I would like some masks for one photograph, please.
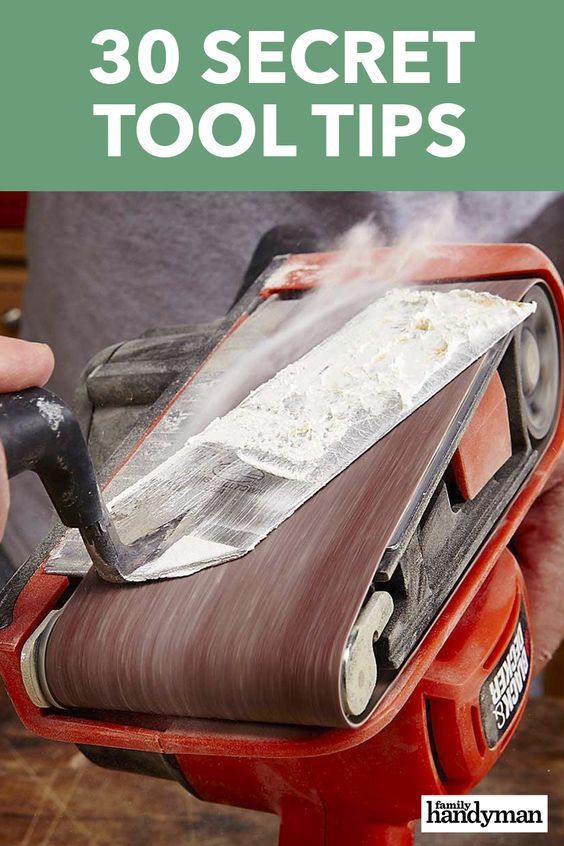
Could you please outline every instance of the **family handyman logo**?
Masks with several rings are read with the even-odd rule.
[[[548,797],[544,795],[485,795],[477,797],[424,795],[421,799],[421,832],[428,832],[531,832],[548,832]]]

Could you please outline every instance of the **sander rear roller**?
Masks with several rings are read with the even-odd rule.
[[[261,722],[335,726],[360,724],[368,718],[432,626],[458,584],[545,451],[556,420],[560,397],[559,330],[548,287],[534,279],[465,282],[471,289],[537,302],[536,315],[467,369],[341,473],[242,559],[180,578],[138,584],[112,585],[90,571],[46,627],[32,635],[21,656],[29,693],[41,707],[74,708]],[[484,425],[495,427],[496,438],[483,438]],[[482,453],[472,454],[477,437]],[[484,477],[476,484],[476,464]]]

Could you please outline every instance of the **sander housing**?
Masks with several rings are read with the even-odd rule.
[[[528,245],[451,246],[441,249],[419,269],[412,283],[471,288],[536,303],[536,312],[524,324],[397,427],[309,501],[243,559],[186,577],[136,586],[108,585],[77,567],[65,575],[53,572],[53,555],[63,535],[58,528],[6,586],[0,598],[0,672],[22,723],[41,736],[77,744],[90,759],[101,765],[174,779],[202,799],[280,814],[281,845],[409,843],[423,794],[460,794],[478,783],[505,749],[523,712],[531,679],[531,640],[526,587],[510,540],[541,491],[559,455],[563,442],[561,349],[564,300],[561,281],[547,257]],[[262,316],[267,329],[288,304],[296,310],[329,256],[307,253],[277,258],[253,283],[224,320],[206,327],[162,330],[103,352],[89,367],[78,400],[93,458],[107,486],[134,465],[164,421],[206,386],[206,375]],[[162,643],[157,608],[184,614],[181,635]],[[302,568],[292,583],[291,538],[308,538]],[[101,622],[129,647],[127,667],[121,650],[98,639]],[[260,582],[260,608],[243,619],[240,604]],[[160,649],[174,655],[165,672]],[[374,262],[385,260],[385,251],[375,251]],[[213,603],[213,614],[196,612]]]

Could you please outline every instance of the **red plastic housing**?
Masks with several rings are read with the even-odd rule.
[[[127,714],[83,714],[38,708],[30,701],[21,678],[19,662],[22,645],[68,588],[67,577],[47,575],[41,567],[23,588],[16,604],[13,623],[0,632],[0,671],[20,719],[33,732],[55,740],[174,754],[190,785],[202,799],[278,813],[282,819],[280,842],[286,846],[318,846],[409,842],[422,793],[459,793],[471,788],[484,776],[507,745],[526,703],[526,689],[520,695],[503,736],[490,748],[480,717],[481,698],[497,665],[515,639],[516,626],[522,625],[525,632],[522,647],[530,660],[530,639],[526,629],[526,594],[519,566],[506,546],[546,482],[564,443],[562,408],[552,440],[539,463],[418,648],[367,723],[356,729],[318,729],[157,718]],[[564,321],[564,290],[555,268],[544,254],[530,245],[447,246],[433,251],[433,257],[418,268],[416,282],[495,280],[522,277],[543,279],[552,291],[561,325]],[[282,288],[307,288],[315,284],[316,275],[328,256],[292,257],[301,267]],[[387,261],[389,250],[375,251],[374,262]],[[265,297],[282,290],[278,287],[262,290]]]

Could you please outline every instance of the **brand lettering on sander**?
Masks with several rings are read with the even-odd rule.
[[[480,695],[480,710],[484,732],[489,745],[492,749],[503,735],[510,724],[524,695],[531,668],[531,655],[530,640],[525,609],[523,607],[510,642],[502,657],[482,687]]]
[[[525,686],[528,675],[530,662],[525,647],[525,642],[522,624],[519,624],[508,653],[500,667],[493,678],[489,683],[489,688],[497,726],[501,731],[510,718],[519,700]]]

